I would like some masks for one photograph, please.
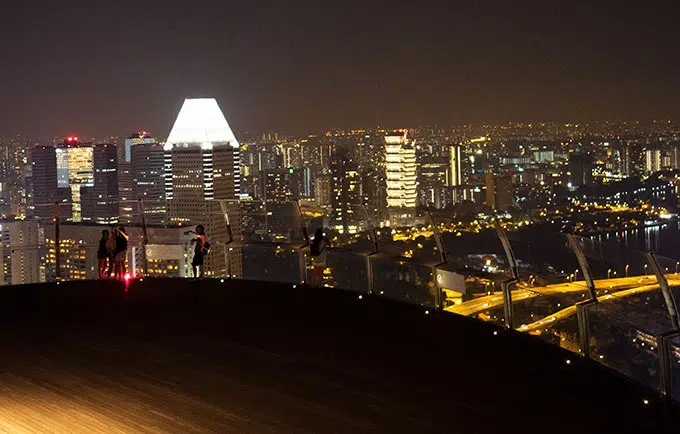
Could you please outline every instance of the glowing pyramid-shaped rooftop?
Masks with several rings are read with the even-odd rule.
[[[210,148],[214,145],[221,144],[228,144],[237,149],[239,144],[217,102],[214,98],[185,99],[165,146],[167,150],[175,146],[194,145],[199,145],[205,148]]]

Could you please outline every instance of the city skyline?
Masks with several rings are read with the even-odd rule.
[[[42,138],[72,134],[103,137],[144,129],[167,132],[184,98],[212,96],[218,98],[238,137],[248,132],[277,131],[292,134],[328,129],[388,125],[453,125],[475,122],[535,121],[545,119],[581,121],[679,119],[677,80],[680,64],[670,53],[676,52],[680,39],[673,31],[674,5],[619,5],[615,8],[583,2],[538,5],[532,2],[464,2],[451,7],[449,2],[429,2],[413,14],[410,5],[352,2],[340,6],[297,2],[251,6],[229,2],[205,2],[201,8],[188,8],[177,1],[81,5],[76,1],[30,7],[22,4],[8,5],[6,16],[13,17],[0,30],[3,70],[0,74],[0,136],[20,134]]]

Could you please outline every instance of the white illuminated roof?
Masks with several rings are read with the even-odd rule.
[[[166,149],[170,149],[174,146],[182,146],[186,144],[194,145],[199,144],[204,148],[211,148],[215,144],[230,143],[232,147],[238,148],[239,144],[217,102],[214,98],[201,98],[197,99],[186,99],[179,113],[165,145]]]

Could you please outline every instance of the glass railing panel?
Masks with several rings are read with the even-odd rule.
[[[670,353],[671,373],[670,371],[671,379],[671,399],[677,403],[680,403],[680,337],[671,338],[669,349]]]
[[[436,288],[434,282],[434,264],[427,265],[415,262],[408,258],[402,258],[394,257],[383,254],[377,254],[371,257],[371,263],[373,278],[373,293],[377,296],[408,303],[429,307],[436,307]]]
[[[668,322],[662,318],[663,312],[648,309],[644,302],[631,300],[624,298],[612,298],[588,307],[588,318],[590,355],[595,360],[645,385],[658,390],[660,386],[660,366],[658,357],[657,336],[662,333],[668,331]]]
[[[370,252],[361,253],[345,250],[331,249],[328,253],[326,267],[323,278],[326,282],[321,283],[333,287],[348,290],[365,294],[369,293],[370,284],[369,277],[369,258]]]
[[[580,353],[578,323],[576,315],[577,304],[590,299],[590,293],[579,263],[566,235],[558,233],[544,233],[541,229],[529,228],[508,232],[508,237],[516,259],[520,281],[511,292],[513,304],[513,325],[515,329],[538,337],[553,344]]]
[[[241,264],[231,263],[232,274],[239,275],[244,279],[249,280],[253,280],[299,284],[304,280],[303,278],[305,258],[300,255],[304,253],[297,247],[285,244],[278,245],[274,244],[258,244],[250,243],[232,247],[241,250]],[[236,272],[235,268],[241,268],[241,273]]]
[[[292,201],[241,200],[243,201],[221,201],[220,212],[225,211],[235,240],[248,243],[253,242],[259,243],[264,242],[297,244],[305,244],[307,240],[305,233],[304,220],[296,203]]]
[[[312,241],[320,229],[330,241],[333,247],[346,250],[363,251],[375,249],[373,229],[377,226],[370,217],[366,208],[362,205],[348,204],[335,208],[327,208],[313,207],[309,204],[301,206],[307,232]]]
[[[590,265],[592,275],[596,282],[597,293],[598,297],[620,290],[655,283],[656,279],[645,252],[635,250],[627,248],[625,244],[615,241],[619,239],[610,233],[609,241],[606,233],[595,236],[578,238]]]
[[[418,256],[423,262],[434,261],[441,262],[442,255],[433,235],[436,231],[441,237],[441,244],[445,253],[446,264],[438,265],[437,281],[441,294],[443,310],[495,323],[500,325],[504,324],[504,301],[502,293],[502,282],[510,279],[509,263],[495,229],[492,217],[484,214],[459,215],[443,211],[435,211],[430,214],[432,223],[414,239],[417,246],[428,252],[429,256],[422,255]]]

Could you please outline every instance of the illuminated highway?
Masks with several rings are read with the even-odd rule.
[[[527,289],[518,289],[512,291],[512,299],[514,303],[537,297],[579,292],[585,292],[587,288],[584,281],[577,281]],[[467,316],[489,309],[495,308],[503,305],[503,296],[500,292],[493,295],[484,296],[455,305],[446,308],[447,311]],[[642,286],[646,283],[656,282],[656,277],[651,276],[638,276],[599,280],[595,281],[595,287],[599,290],[605,289],[610,290],[622,290]],[[670,274],[666,277],[671,285],[680,285],[680,278],[675,274]]]
[[[552,324],[576,314],[576,306],[573,305],[556,312],[542,319],[529,324],[524,324],[519,327],[518,330],[531,333],[540,334],[541,330],[546,328]],[[659,285],[645,285],[647,286],[637,287],[619,291],[613,293],[598,297],[599,301],[605,301],[617,298],[621,298],[632,295],[652,291],[658,289]]]

